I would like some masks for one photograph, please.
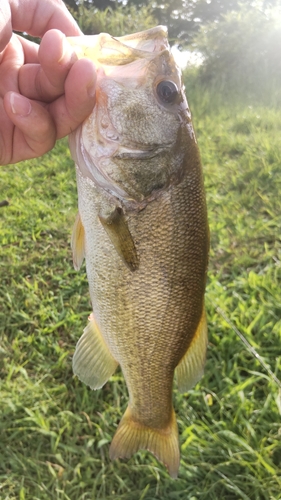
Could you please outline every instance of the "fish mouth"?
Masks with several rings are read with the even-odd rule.
[[[170,145],[169,143],[164,145],[156,144],[145,148],[143,145],[138,146],[137,144],[128,147],[120,145],[118,149],[118,152],[113,155],[114,158],[121,159],[149,159],[155,157],[165,151],[169,149],[172,143]]]
[[[67,37],[68,42],[73,46],[78,58],[86,57],[94,61],[97,67],[101,66],[120,66],[128,64],[138,59],[143,59],[154,58],[155,55],[166,51],[170,53],[167,35],[167,28],[161,25],[150,29],[133,34],[127,35],[120,37],[114,37],[106,33],[101,33],[98,35],[89,35],[74,37]]]

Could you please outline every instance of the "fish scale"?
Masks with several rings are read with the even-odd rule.
[[[208,256],[208,227],[200,158],[179,74],[171,54],[167,52],[167,41],[162,26],[136,35],[138,49],[126,46],[127,37],[107,40],[104,34],[102,39],[105,46],[118,49],[119,61],[123,50],[129,65],[122,65],[122,72],[111,63],[108,49],[102,60],[106,68],[98,73],[97,88],[101,89],[94,113],[70,138],[70,148],[76,163],[79,212],[72,241],[74,259],[77,269],[85,256],[93,313],[74,354],[73,367],[79,378],[93,388],[100,388],[120,364],[128,388],[129,404],[111,444],[110,456],[128,458],[139,449],[146,448],[167,466],[172,478],[177,476],[179,464],[178,432],[172,400],[174,371],[181,390],[187,390],[198,381],[203,372],[207,342],[206,318],[204,311],[204,294]],[[108,148],[108,156],[100,158],[94,150],[99,143],[99,125],[104,114],[117,132],[113,148],[111,137],[103,138],[103,156]],[[172,88],[175,100],[167,106],[157,96],[159,81],[164,82],[167,94]],[[103,107],[122,94],[122,99],[117,106]],[[150,145],[148,150],[148,135],[144,128],[144,112],[147,117]],[[82,36],[89,55],[89,45],[95,41]],[[142,126],[138,128],[137,102],[139,107]],[[148,58],[147,82],[142,76]],[[137,69],[142,70],[138,92]],[[122,111],[124,95],[128,95],[123,116]],[[97,53],[93,52],[93,61],[99,61]],[[162,125],[164,114],[167,127]],[[113,93],[105,98],[103,92]],[[144,41],[146,50],[141,51]],[[143,56],[141,67],[138,61]]]

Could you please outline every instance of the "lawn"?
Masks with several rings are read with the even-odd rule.
[[[206,113],[198,106],[192,110],[203,163],[211,234],[211,251],[206,300],[209,329],[208,355],[204,378],[187,394],[174,393],[174,402],[179,425],[181,452],[179,479],[172,480],[162,465],[148,452],[138,452],[128,461],[109,462],[109,445],[128,400],[126,387],[120,370],[101,390],[93,392],[72,375],[71,360],[75,346],[87,322],[90,306],[85,267],[78,273],[73,270],[70,246],[71,229],[75,219],[77,202],[74,166],[65,141],[61,141],[53,151],[42,158],[0,168],[1,200],[7,199],[10,205],[0,208],[1,275],[0,298],[0,500],[93,500],[97,499],[128,500],[184,499],[195,500],[281,500],[281,284],[281,114],[273,109],[249,107],[226,108]],[[262,364],[238,335],[237,329],[262,359]]]

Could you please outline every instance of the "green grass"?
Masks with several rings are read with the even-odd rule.
[[[281,112],[263,108],[227,109],[207,114],[199,107],[192,110],[204,166],[211,235],[211,255],[206,299],[209,327],[209,344],[205,375],[199,384],[187,394],[173,393],[180,431],[181,463],[178,481],[171,480],[165,469],[148,452],[139,452],[128,461],[109,462],[108,448],[119,420],[127,405],[127,392],[121,373],[117,373],[102,390],[93,392],[72,376],[71,359],[75,345],[86,323],[90,307],[85,269],[78,273],[73,270],[69,241],[77,203],[74,168],[65,141],[61,142],[53,152],[40,159],[0,168],[1,200],[8,199],[11,205],[0,208],[1,227],[0,338],[0,500],[102,499],[131,500],[179,499],[200,500],[281,500],[281,406],[279,388],[270,375],[252,355],[217,309],[221,308],[232,323],[246,338],[277,377],[281,379],[281,293]]]

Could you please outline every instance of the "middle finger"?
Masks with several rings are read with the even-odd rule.
[[[77,58],[72,48],[68,43],[65,36],[59,30],[51,30],[44,35],[39,49],[38,58],[40,64],[26,64],[20,68],[19,75],[19,88],[21,93],[27,97],[32,99],[46,102],[50,102],[64,93],[64,83],[70,69]]]

